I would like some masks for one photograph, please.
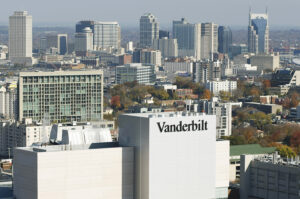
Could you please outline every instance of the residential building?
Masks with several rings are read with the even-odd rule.
[[[40,121],[45,118],[49,118],[50,122],[75,121],[97,121],[102,120],[103,116],[102,114],[103,110],[103,72],[100,70],[94,70],[90,71],[66,71],[44,72],[20,72],[19,79],[19,122],[24,118],[32,118],[33,121]]]
[[[248,52],[258,54],[268,54],[269,52],[269,28],[268,15],[267,13],[263,14],[255,14],[250,11],[249,14],[248,39]]]
[[[241,155],[241,166],[240,189],[240,198],[243,199],[253,198],[272,199],[295,199],[300,197],[300,190],[299,186],[300,170],[299,157],[294,160],[280,158],[276,151],[275,154],[263,157],[256,157],[252,155]]]
[[[119,25],[118,22],[100,22],[98,21],[94,23],[94,33],[93,31],[94,37],[94,45],[96,49],[106,49],[110,48],[115,49],[119,49],[121,46],[121,30]]]
[[[9,17],[9,59],[15,64],[32,65],[32,16],[29,15],[27,11],[15,11],[13,15]]]
[[[117,66],[116,68],[115,83],[118,84],[122,84],[126,82],[136,81],[140,84],[146,84],[146,85],[150,84],[154,84],[156,79],[155,72],[155,66],[153,65],[149,65],[138,63],[131,63],[133,64],[128,64],[121,66]]]
[[[11,119],[13,120],[18,118],[18,100],[17,83],[15,82],[11,83],[8,83],[4,85],[1,86],[0,91],[0,111],[1,117],[5,118],[6,119]]]
[[[214,94],[216,96],[218,96],[220,91],[228,92],[232,92],[236,90],[237,88],[237,81],[230,81],[227,80],[223,81],[208,81],[205,85],[206,89],[210,90],[210,92]]]
[[[172,57],[177,57],[178,55],[178,48],[177,39],[170,39],[166,37],[163,37],[159,39],[155,39],[153,42],[153,47],[155,50],[159,50],[161,53],[163,58]]]
[[[92,30],[88,27],[87,27],[83,29],[82,32],[75,33],[75,51],[77,56],[87,56],[87,54],[88,52],[93,50],[94,49],[93,42],[93,35]]]
[[[235,103],[231,102],[227,103],[219,102],[218,98],[213,97],[212,100],[186,100],[186,111],[191,112],[205,113],[209,115],[216,115],[216,122],[217,138],[221,138],[223,136],[230,136],[232,132],[232,107],[235,106],[241,107],[243,103]]]
[[[140,40],[139,47],[144,48],[151,47],[155,39],[159,39],[159,24],[156,18],[153,14],[149,13],[147,13],[140,17]]]
[[[232,44],[232,32],[230,28],[225,26],[219,26],[218,31],[218,52],[221,53],[228,54],[229,52],[229,48]]]
[[[193,81],[196,82],[203,83],[207,83],[208,81],[219,80],[220,80],[221,76],[221,62],[219,61],[214,62],[209,60],[201,60],[203,61],[194,62],[193,65]]]
[[[213,23],[202,23],[201,26],[201,59],[208,59],[213,60],[213,54],[218,52],[218,25]]]
[[[194,57],[195,59],[200,60],[201,58],[201,24],[191,24],[184,18],[183,18],[179,21],[173,21],[173,39],[177,39],[178,45],[178,56],[182,57],[186,57],[186,56],[190,57]]]

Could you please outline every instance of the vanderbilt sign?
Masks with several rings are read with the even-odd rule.
[[[157,123],[160,133],[165,133],[180,132],[197,131],[205,131],[209,129],[207,128],[208,122],[204,120],[198,120],[196,123],[193,119],[190,123],[184,123],[181,121],[177,124],[168,124],[165,122],[157,122]]]

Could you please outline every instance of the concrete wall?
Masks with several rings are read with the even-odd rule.
[[[136,189],[136,199],[154,199],[167,198],[178,199],[187,198],[191,199],[206,198],[215,198],[216,162],[215,163],[216,144],[215,138],[216,134],[216,120],[215,116],[197,116],[176,116],[175,112],[171,118],[168,114],[161,114],[155,114],[160,116],[150,118],[148,114],[140,114],[122,115],[119,119],[119,139],[120,145],[131,146],[136,146]],[[183,124],[190,124],[193,119],[196,123],[200,120],[204,120],[208,122],[208,130],[200,131],[194,131],[160,132],[159,128],[157,123],[173,124],[178,125],[181,120]]]
[[[14,191],[15,196],[19,199],[33,199],[37,198],[46,199],[50,198],[63,199],[96,198],[123,199],[133,199],[134,183],[134,149],[129,147],[125,148],[118,147],[116,148],[108,148],[81,150],[45,152],[33,152],[17,149],[14,161],[14,172],[15,176],[14,181],[15,186]]]

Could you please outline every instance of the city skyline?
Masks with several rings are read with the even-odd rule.
[[[248,12],[250,5],[254,13],[263,13],[268,6],[269,12],[270,26],[298,26],[297,19],[297,9],[300,3],[292,0],[288,0],[284,2],[274,2],[270,3],[270,0],[265,0],[261,1],[257,0],[246,1],[230,0],[224,2],[203,0],[197,2],[190,0],[185,1],[185,4],[177,0],[173,1],[171,5],[169,2],[159,2],[156,0],[151,1],[151,3],[134,0],[123,2],[115,2],[106,2],[104,6],[94,0],[88,0],[80,7],[73,5],[68,2],[59,2],[56,0],[49,2],[38,2],[31,0],[24,2],[18,0],[10,2],[6,2],[6,6],[1,9],[0,16],[0,25],[8,25],[7,16],[11,15],[16,10],[27,10],[34,18],[33,22],[34,26],[47,26],[51,25],[56,26],[71,26],[78,21],[86,19],[105,21],[118,21],[121,25],[134,26],[138,26],[139,17],[145,13],[150,12],[156,16],[162,26],[171,26],[172,20],[183,17],[187,18],[192,23],[196,23],[213,22],[219,24],[238,26],[247,25],[248,17]],[[60,5],[59,9],[57,9],[57,5]],[[284,10],[290,10],[285,13]],[[67,9],[68,15],[65,14]],[[82,14],[78,15],[79,11]]]

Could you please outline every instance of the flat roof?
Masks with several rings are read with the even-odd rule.
[[[97,143],[77,145],[46,145],[42,146],[24,147],[18,147],[14,149],[19,150],[20,150],[38,153],[42,152],[52,152],[67,151],[71,151],[90,150],[100,149],[111,148],[129,148],[120,146],[118,142],[105,142],[103,143]]]
[[[274,153],[276,151],[276,147],[263,147],[258,144],[249,144],[245,145],[236,145],[230,146],[230,156],[237,156],[245,154],[267,154]]]
[[[101,70],[81,70],[75,71],[71,70],[73,71],[55,71],[47,72],[43,71],[33,72],[20,72],[19,76],[21,77],[28,76],[58,76],[75,75],[99,75],[103,74],[103,71]]]
[[[135,113],[123,114],[123,115],[135,117],[153,118],[162,118],[179,117],[183,117],[200,116],[213,116],[211,115],[206,115],[205,113],[201,113],[179,112],[161,112],[157,113]]]

